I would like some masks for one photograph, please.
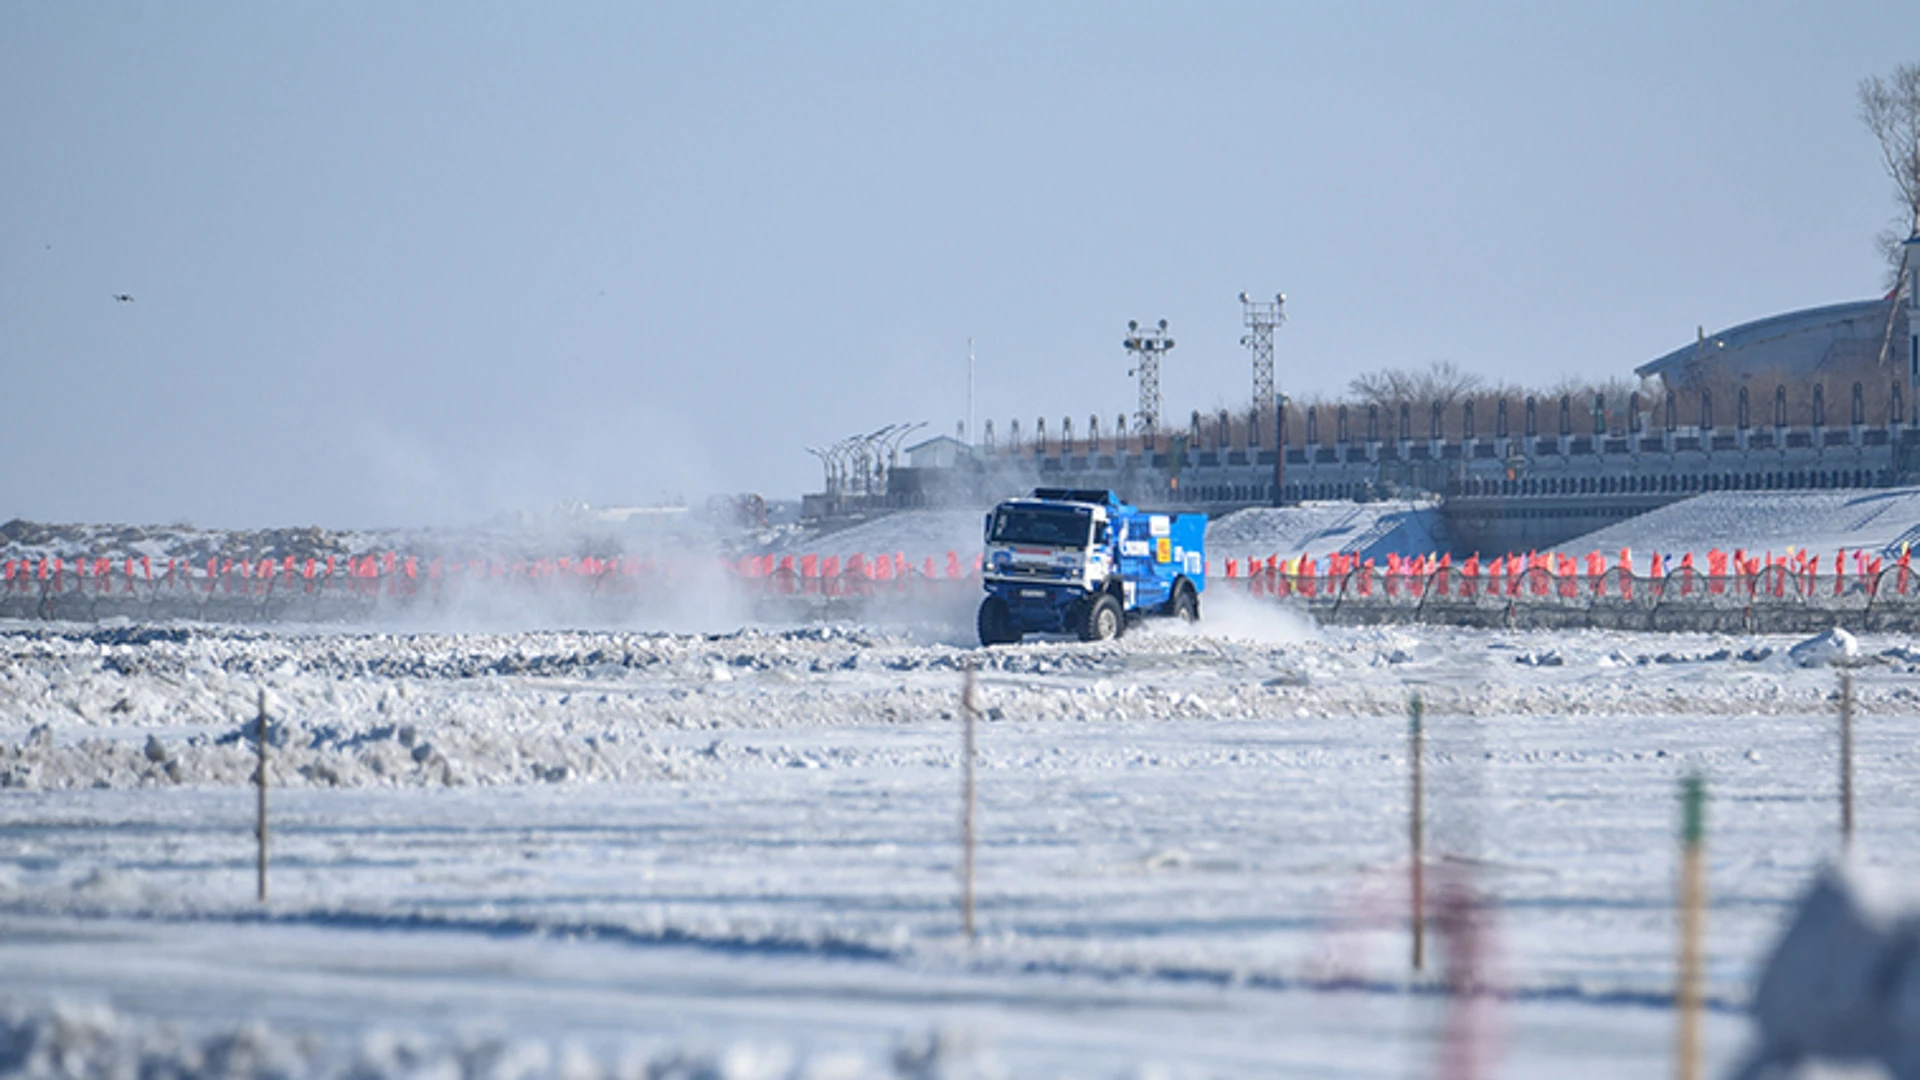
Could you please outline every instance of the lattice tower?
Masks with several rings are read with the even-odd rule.
[[[1158,430],[1161,411],[1160,374],[1160,360],[1176,343],[1166,335],[1168,320],[1160,319],[1156,328],[1141,330],[1137,321],[1128,321],[1129,335],[1122,341],[1135,365],[1128,375],[1137,375],[1139,380],[1139,405],[1137,415],[1138,428],[1149,435]]]
[[[1257,413],[1263,413],[1275,404],[1273,344],[1274,330],[1285,321],[1284,308],[1285,294],[1277,294],[1272,302],[1252,300],[1244,291],[1239,297],[1243,305],[1244,324],[1248,332],[1240,341],[1251,353],[1252,366],[1253,405]]]

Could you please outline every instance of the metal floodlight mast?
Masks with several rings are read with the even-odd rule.
[[[892,469],[897,466],[900,445],[914,432],[926,426],[926,422],[889,424],[868,433],[851,435],[841,439],[825,449],[808,448],[808,452],[821,460],[827,476],[827,493],[831,496],[863,496],[883,494]]]
[[[898,451],[901,444],[913,433],[927,426],[928,421],[891,425],[892,431],[883,439],[887,449],[888,464],[890,468],[898,466]]]
[[[884,481],[880,494],[889,493],[893,470],[898,469],[898,454],[900,445],[914,432],[928,425],[926,421],[909,424],[903,423],[888,426],[887,433],[880,439],[880,444],[885,450],[885,468]]]
[[[1257,414],[1263,414],[1274,406],[1276,400],[1274,378],[1273,339],[1274,330],[1285,321],[1284,308],[1285,294],[1277,294],[1272,302],[1254,301],[1245,291],[1238,295],[1243,307],[1244,324],[1248,331],[1240,343],[1249,349],[1252,361],[1253,406]]]
[[[1158,430],[1161,411],[1161,398],[1159,380],[1160,359],[1175,346],[1175,341],[1166,335],[1168,320],[1161,318],[1156,328],[1141,331],[1137,321],[1129,320],[1128,335],[1122,342],[1133,361],[1135,367],[1127,373],[1139,377],[1139,403],[1137,415],[1138,427],[1150,438]]]
[[[833,493],[836,497],[852,494],[852,479],[854,443],[851,438],[843,438],[835,443],[828,451],[834,474],[834,489]]]
[[[830,451],[807,446],[806,451],[811,455],[819,459],[823,467],[824,476],[823,487],[824,493],[831,497],[835,492],[835,479],[833,461]]]

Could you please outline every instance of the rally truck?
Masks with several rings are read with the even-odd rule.
[[[985,594],[976,621],[983,645],[1019,642],[1026,633],[1073,633],[1086,641],[1119,638],[1131,621],[1154,613],[1191,621],[1199,617],[1199,594],[1205,589],[1204,514],[1170,514],[1139,510],[1106,490],[1037,488],[1030,497],[1002,501],[986,518],[982,569]]]

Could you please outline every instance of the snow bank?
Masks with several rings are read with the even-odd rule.
[[[960,671],[975,664],[996,687],[999,708],[1040,722],[1141,721],[1292,714],[1395,716],[1409,688],[1459,670],[1425,691],[1434,707],[1471,715],[1767,714],[1824,709],[1832,676],[1802,665],[1793,637],[1312,628],[1283,607],[1208,593],[1197,627],[1149,624],[1111,644],[1038,639],[1019,646],[978,649],[951,638],[840,626],[695,635],[601,632],[490,634],[281,634],[206,628],[17,628],[0,634],[0,718],[0,786],[22,788],[129,787],[248,783],[255,765],[254,724],[259,690],[269,690],[271,778],[274,785],[356,787],[669,782],[708,775],[715,763],[708,733],[918,723],[950,718]],[[1904,639],[1868,635],[1854,644],[1855,662],[1892,672],[1920,672],[1920,654]],[[1897,680],[1862,684],[1863,709],[1911,710],[1920,695]]]
[[[1610,555],[1624,547],[1638,553],[1674,555],[1741,548],[1751,553],[1785,554],[1789,548],[1809,548],[1826,558],[1842,546],[1850,551],[1865,550],[1896,559],[1903,545],[1920,542],[1920,487],[1876,490],[1749,492],[1717,492],[1686,499],[1570,541],[1558,550],[1578,555],[1597,550]]]
[[[778,1040],[739,1041],[727,1046],[627,1047],[608,1053],[570,1042],[496,1035],[432,1035],[377,1026],[355,1038],[327,1038],[316,1033],[288,1031],[260,1021],[196,1033],[119,1014],[108,1006],[62,1003],[34,1008],[15,1006],[0,1013],[0,1074],[27,1080],[109,1077],[273,1077],[282,1080],[415,1080],[422,1077],[481,1077],[497,1080],[633,1078],[639,1080],[944,1080],[1000,1075],[990,1053],[978,1050],[969,1039],[938,1029],[901,1038],[892,1055],[874,1062],[851,1050],[807,1056]]]
[[[1279,508],[1249,508],[1210,520],[1207,536],[1210,557],[1217,562],[1228,557],[1313,554],[1317,557],[1333,551],[1353,552],[1383,560],[1388,552],[1406,555],[1425,554],[1445,547],[1437,537],[1441,527],[1436,503],[1401,501],[1362,504],[1322,502]],[[979,510],[900,511],[857,525],[828,532],[784,537],[767,550],[777,554],[889,554],[900,552],[916,565],[931,555],[941,567],[950,550],[968,561],[980,551],[983,513]]]
[[[1210,522],[1207,534],[1208,555],[1217,568],[1228,558],[1309,555],[1319,559],[1330,553],[1356,553],[1384,565],[1387,554],[1422,555],[1446,549],[1437,503],[1400,501],[1375,503],[1311,502],[1283,508],[1249,508]]]
[[[972,557],[982,549],[984,510],[905,510],[844,528],[782,538],[768,549],[773,554],[874,555],[901,553],[916,565],[932,556],[943,571],[947,552],[956,552],[970,565]]]

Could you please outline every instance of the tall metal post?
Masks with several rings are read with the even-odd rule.
[[[1247,331],[1240,343],[1249,349],[1252,362],[1252,407],[1257,415],[1274,406],[1275,398],[1273,347],[1274,330],[1284,322],[1284,294],[1277,294],[1272,302],[1254,301],[1243,291],[1238,295],[1243,307],[1243,320]]]
[[[1159,379],[1161,358],[1176,345],[1166,334],[1168,322],[1163,317],[1156,327],[1142,332],[1137,321],[1129,320],[1128,335],[1123,341],[1123,345],[1134,360],[1134,369],[1128,373],[1139,377],[1139,402],[1137,422],[1144,435],[1146,448],[1152,448],[1161,416],[1161,397]]]
[[[964,440],[970,448],[978,442],[975,432],[974,419],[975,361],[974,341],[970,336],[968,343],[967,413]]]
[[[1415,972],[1424,970],[1425,946],[1424,788],[1423,777],[1424,737],[1423,722],[1424,712],[1422,698],[1417,693],[1410,698],[1409,710],[1410,813],[1409,817],[1410,867],[1411,966]]]
[[[268,867],[268,732],[267,697],[265,688],[258,690],[257,703],[256,734],[258,759],[256,776],[257,792],[257,902],[266,903],[268,893],[267,873]]]
[[[1680,930],[1678,976],[1675,999],[1678,1016],[1676,1040],[1676,1077],[1680,1080],[1697,1080],[1700,1076],[1701,1038],[1700,1025],[1705,895],[1704,833],[1705,829],[1705,783],[1697,773],[1684,779],[1682,791],[1683,814],[1680,895]]]
[[[1840,679],[1840,779],[1841,829],[1843,853],[1850,853],[1854,834],[1853,736],[1853,721],[1855,710],[1854,682],[1851,672],[1842,672]]]
[[[975,901],[975,866],[976,786],[975,771],[976,739],[975,728],[980,710],[975,667],[969,664],[965,670],[962,700],[964,716],[962,850],[962,928],[970,945],[975,939],[974,905]]]

